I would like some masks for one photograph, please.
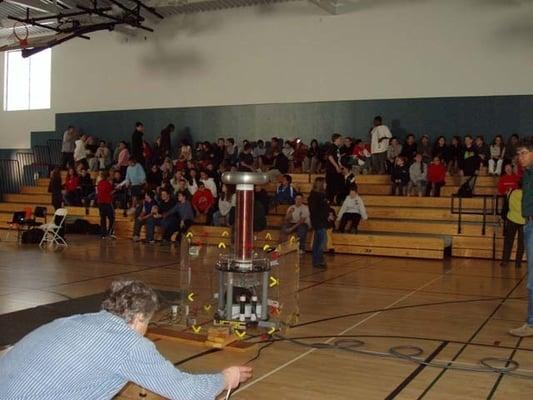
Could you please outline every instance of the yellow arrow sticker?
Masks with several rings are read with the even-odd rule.
[[[192,329],[195,334],[201,333],[200,332],[202,328],[203,327],[199,326],[194,325],[193,324]]]
[[[236,330],[234,331],[237,336],[239,339],[243,339],[246,334],[246,331],[241,331],[243,332]]]
[[[193,292],[192,292],[187,296],[189,297],[187,297],[190,302],[193,302],[194,301],[194,297],[195,293]]]
[[[186,235],[186,238],[192,238],[194,236],[192,232],[188,232]]]
[[[269,285],[271,288],[280,284],[279,279],[276,278],[271,276],[270,279],[270,283]]]
[[[229,232],[227,231],[223,231],[222,233],[222,237],[228,237],[229,236]]]
[[[204,306],[204,310],[209,311],[211,308],[212,307],[211,304],[207,304],[205,305]]]
[[[274,328],[273,326],[268,332],[269,335],[272,335],[276,330],[275,326]]]
[[[272,248],[267,244],[266,243],[263,247],[263,251],[265,251],[265,252],[269,250],[270,249]]]
[[[218,248],[221,249],[225,249],[226,247],[225,243],[224,242],[220,242],[218,245]]]
[[[265,240],[272,240],[272,235],[269,233],[268,232],[265,236]]]

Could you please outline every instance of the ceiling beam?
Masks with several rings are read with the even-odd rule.
[[[7,2],[18,5],[25,8],[46,13],[57,13],[61,10],[59,8],[53,5],[44,3],[38,0],[4,0]]]

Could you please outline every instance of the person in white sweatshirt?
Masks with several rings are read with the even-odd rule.
[[[210,190],[214,198],[216,199],[218,198],[217,187],[215,182],[213,178],[209,177],[207,171],[201,171],[200,174],[200,181],[204,183],[205,187]]]
[[[353,231],[357,234],[357,229],[361,219],[369,219],[362,199],[358,194],[357,189],[357,185],[354,184],[350,189],[349,195],[344,201],[338,213],[337,218],[338,229],[341,233]]]

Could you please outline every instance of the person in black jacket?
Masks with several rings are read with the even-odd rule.
[[[402,150],[400,155],[404,157],[409,164],[412,160],[413,160],[417,153],[417,145],[416,140],[414,134],[411,133],[406,136],[405,142],[402,147]]]
[[[49,182],[48,191],[52,196],[52,204],[56,210],[62,207],[63,203],[63,194],[62,192],[63,188],[62,179],[59,167],[55,167],[51,175],[51,178]]]
[[[135,126],[135,130],[132,135],[131,148],[131,153],[132,157],[136,159],[143,167],[145,163],[143,152],[143,143],[144,125],[140,122],[136,122]]]
[[[314,230],[314,236],[312,248],[312,265],[316,268],[326,268],[326,264],[324,258],[323,253],[326,241],[326,233],[328,226],[329,203],[326,198],[325,189],[325,180],[321,176],[315,179],[312,190],[309,195],[308,202],[310,213],[310,218],[312,227]]]
[[[458,160],[458,164],[461,174],[463,178],[461,183],[469,182],[469,185],[472,190],[475,183],[473,177],[478,175],[478,173],[480,166],[480,160],[476,146],[473,144],[473,140],[471,136],[467,135],[464,139],[464,145],[461,158]]]
[[[169,124],[161,131],[160,136],[161,140],[160,141],[160,147],[161,157],[163,158],[169,156],[171,156],[171,135],[174,131],[175,130],[175,126],[173,124]]]
[[[405,157],[400,156],[396,158],[395,164],[392,166],[391,173],[391,195],[395,195],[404,196],[407,194],[407,187],[410,180],[410,176],[409,171]]]

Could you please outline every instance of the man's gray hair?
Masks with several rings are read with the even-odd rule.
[[[129,323],[134,319],[135,315],[142,314],[144,319],[150,319],[158,308],[159,304],[158,297],[155,291],[142,281],[136,280],[127,280],[117,280],[112,282],[110,288],[106,293],[106,297],[102,304],[101,308],[109,312],[122,318]]]

